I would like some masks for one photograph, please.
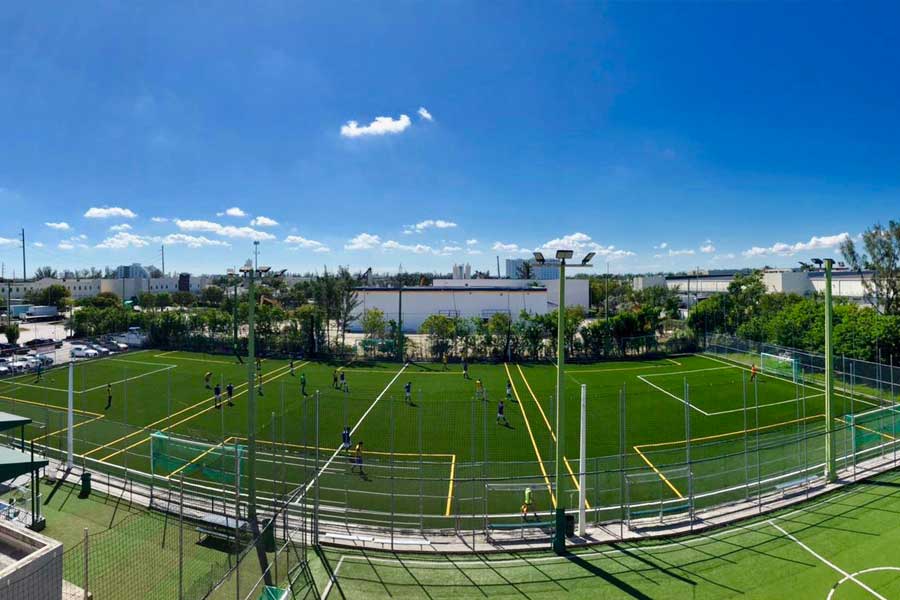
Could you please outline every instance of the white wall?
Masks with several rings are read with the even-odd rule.
[[[541,288],[507,290],[477,289],[468,289],[462,287],[458,290],[432,290],[425,288],[408,289],[403,291],[403,323],[404,331],[411,332],[418,331],[426,318],[433,314],[442,314],[451,316],[488,318],[492,313],[500,311],[509,311],[513,319],[517,319],[522,310],[535,314],[544,314],[548,312],[547,293],[545,289]],[[365,310],[376,308],[384,312],[386,320],[398,318],[398,290],[386,288],[374,290],[358,290],[360,304],[353,313],[361,317]],[[351,325],[351,331],[361,331],[361,324],[358,320]]]

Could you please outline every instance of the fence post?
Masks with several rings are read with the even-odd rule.
[[[83,587],[84,600],[88,600],[90,597],[89,586],[89,537],[88,528],[84,528],[83,533],[83,575],[84,589]]]
[[[184,472],[180,472],[180,487],[179,510],[179,534],[178,538],[179,542],[178,561],[178,596],[179,600],[183,600],[184,596],[183,591],[183,583],[184,559],[183,555],[184,545],[183,511],[184,503]]]
[[[619,460],[620,486],[619,490],[620,502],[620,540],[624,540],[624,528],[626,505],[626,493],[627,495],[625,476],[626,429],[627,428],[626,407],[626,385],[624,382],[619,394],[620,414],[620,423],[619,427],[620,439]]]
[[[67,469],[72,470],[74,463],[73,459],[74,455],[74,362],[69,362],[68,369],[67,419]]]
[[[581,384],[580,427],[580,446],[579,499],[578,503],[579,509],[579,536],[583,538],[586,534],[586,428],[586,409],[587,391],[586,384]]]

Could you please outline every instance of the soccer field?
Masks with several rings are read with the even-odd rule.
[[[553,460],[556,446],[555,367],[551,364],[471,364],[467,380],[459,365],[379,363],[355,360],[339,363],[296,361],[293,373],[287,360],[262,360],[262,396],[257,396],[258,486],[261,499],[272,499],[318,477],[320,503],[343,520],[402,527],[483,528],[486,514],[514,519],[525,486],[533,487],[537,511],[547,513],[555,503]],[[657,359],[568,365],[566,373],[566,456],[568,506],[576,506],[581,384],[587,387],[587,500],[597,521],[639,516],[663,506],[697,509],[773,490],[786,481],[820,473],[824,455],[824,390],[817,379],[805,383],[777,373],[762,374],[752,381],[747,365],[725,357],[701,354]],[[184,479],[213,495],[232,497],[239,470],[243,492],[247,486],[245,452],[247,440],[247,367],[229,356],[145,350],[74,364],[75,452],[90,470],[126,468]],[[0,381],[0,410],[28,416],[41,426],[29,428],[27,437],[59,456],[64,452],[68,372],[63,366],[44,373],[40,381],[33,374]],[[866,444],[883,453],[897,426],[894,419],[870,429],[867,438],[848,435],[843,419],[837,437],[839,459]],[[836,416],[878,408],[889,400],[850,390],[836,390]],[[351,468],[350,454],[337,452],[343,427],[351,427],[353,443],[363,442],[363,470]],[[213,393],[203,382],[208,371],[213,385],[234,385],[234,405],[216,408]],[[153,433],[162,433],[169,445],[154,451]],[[505,400],[506,423],[497,420],[498,401]],[[346,389],[336,389],[331,382],[342,373]],[[307,378],[307,396],[301,395],[300,374]],[[475,389],[479,379],[485,392],[483,399]],[[408,383],[412,391],[408,402],[403,389]]]

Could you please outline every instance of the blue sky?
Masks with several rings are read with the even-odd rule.
[[[617,272],[796,264],[879,221],[900,217],[900,48],[895,36],[900,9],[889,3],[848,4],[449,2],[396,2],[342,3],[258,2],[248,9],[225,3],[91,4],[0,7],[0,258],[21,276],[18,230],[25,227],[30,270],[40,265],[75,268],[135,262],[159,264],[159,245],[166,244],[166,269],[219,273],[249,257],[253,239],[261,240],[261,259],[275,267],[303,271],[342,264],[353,269],[449,271],[455,261],[495,270],[495,256],[512,257],[561,244],[595,252]]]

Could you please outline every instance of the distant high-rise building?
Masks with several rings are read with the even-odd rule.
[[[149,273],[143,266],[138,263],[134,263],[130,265],[121,265],[116,268],[116,278],[121,279],[149,279]]]
[[[543,280],[559,279],[559,261],[555,259],[547,259],[544,264],[539,264],[533,259],[506,259],[506,276],[510,279],[525,279],[526,268],[531,274],[530,279]],[[525,267],[526,263],[529,267]]]
[[[467,263],[465,265],[459,264],[460,265],[454,264],[452,270],[452,279],[471,279],[471,265]]]

